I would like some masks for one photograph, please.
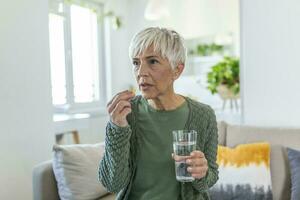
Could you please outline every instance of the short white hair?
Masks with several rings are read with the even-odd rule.
[[[143,30],[137,33],[132,39],[129,48],[129,55],[130,59],[131,59],[139,55],[144,51],[151,46],[153,46],[155,52],[159,54],[164,58],[167,58],[171,65],[173,69],[179,64],[185,64],[186,56],[186,48],[184,45],[184,39],[175,31],[170,29],[157,27],[151,27]]]

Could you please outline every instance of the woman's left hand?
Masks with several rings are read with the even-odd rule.
[[[200,179],[206,176],[206,175],[208,168],[207,160],[206,159],[204,153],[198,150],[191,152],[190,156],[178,156],[173,154],[173,157],[175,161],[179,161],[186,160],[186,162],[189,166],[187,169],[195,179]]]
[[[196,179],[200,179],[206,176],[207,170],[208,170],[208,166],[207,161],[203,152],[197,150],[192,152],[191,152],[190,156],[186,161],[186,163],[190,166],[186,169],[193,175],[191,176],[195,178]]]
[[[190,156],[186,159],[186,163],[190,166],[186,169],[193,175],[191,176],[195,178],[196,179],[200,179],[204,177],[205,177],[206,174],[208,169],[207,161],[203,152],[199,151],[193,151]]]

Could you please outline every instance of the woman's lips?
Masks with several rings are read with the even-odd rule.
[[[152,84],[142,83],[143,84],[139,84],[139,85],[142,90],[146,90],[153,86]]]

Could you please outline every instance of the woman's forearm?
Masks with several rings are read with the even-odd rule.
[[[103,185],[110,192],[117,193],[121,190],[126,187],[130,180],[131,175],[131,171],[129,163],[130,145],[130,138],[132,132],[130,126],[124,127],[119,127],[109,122],[107,125],[106,129],[105,148],[105,152],[103,157],[100,163],[99,170],[99,179]]]

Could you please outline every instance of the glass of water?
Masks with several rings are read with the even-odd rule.
[[[174,154],[180,158],[182,159],[179,161],[175,161],[176,179],[181,182],[190,182],[194,180],[194,179],[191,174],[187,171],[188,165],[186,162],[186,158],[189,156],[192,151],[196,150],[197,132],[193,130],[174,130],[173,132],[172,130],[173,136],[173,146]]]

